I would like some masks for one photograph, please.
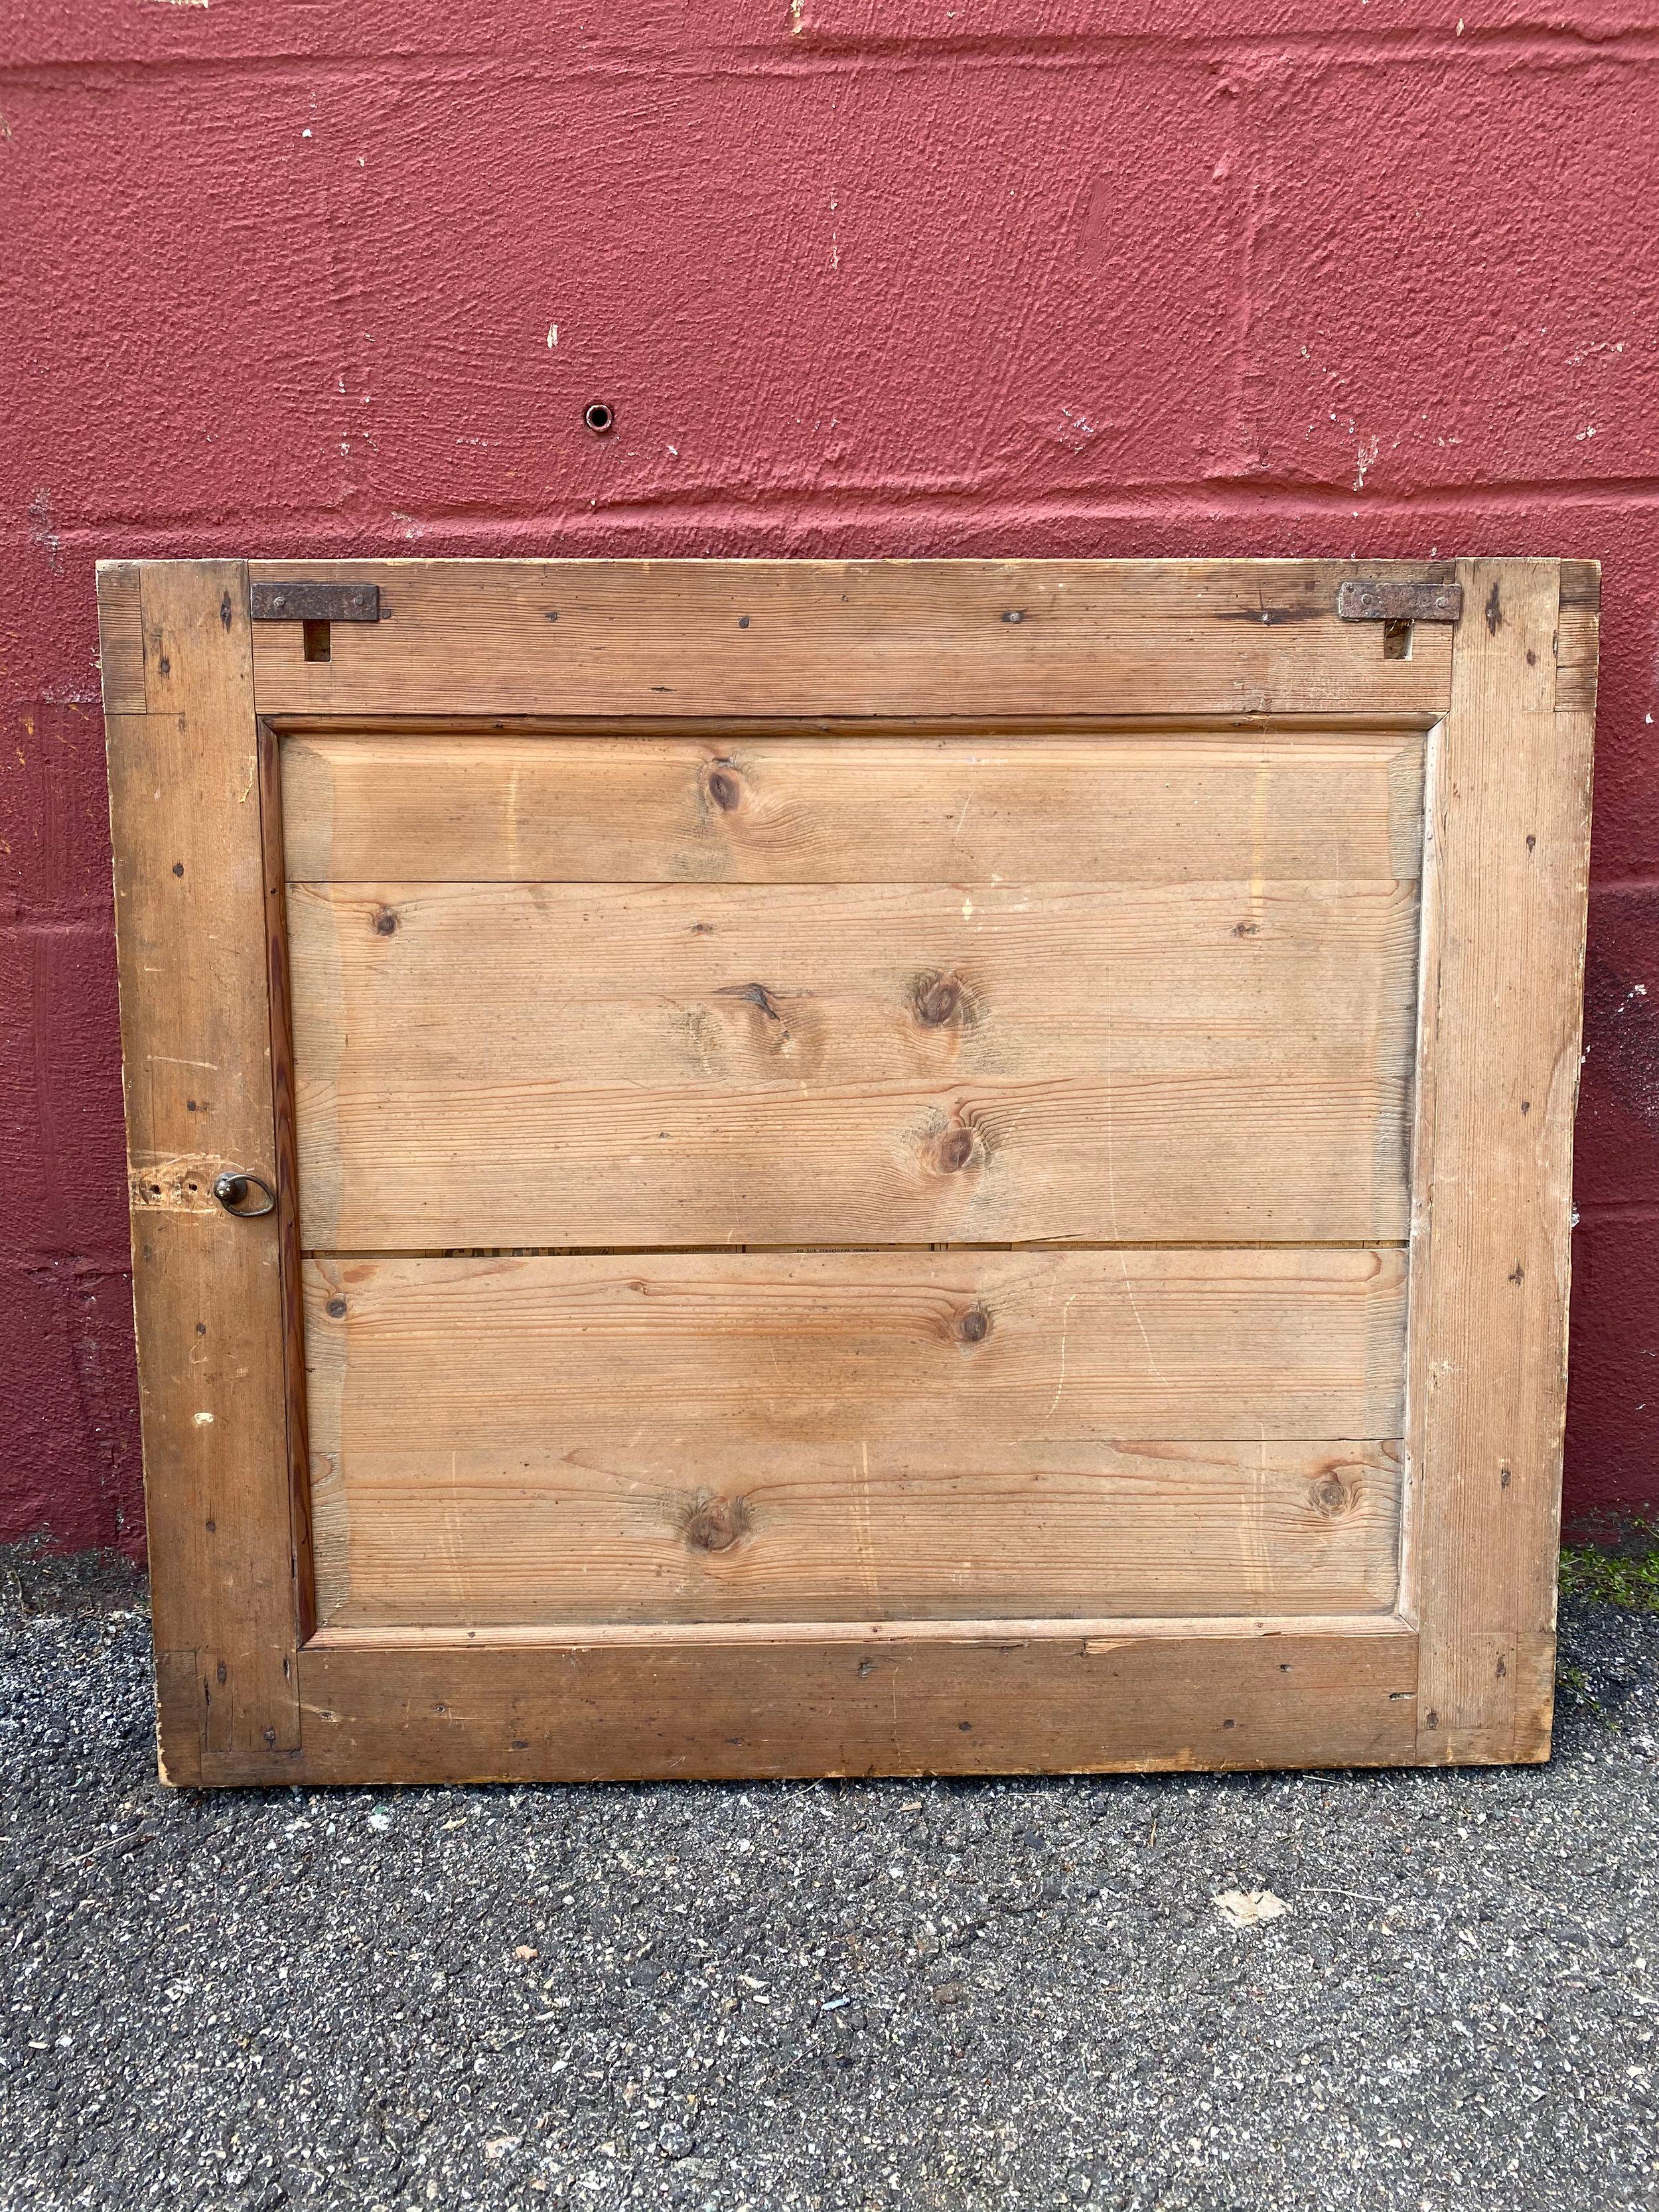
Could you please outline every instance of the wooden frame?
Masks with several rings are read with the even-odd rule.
[[[104,563],[99,590],[113,825],[137,1323],[163,1771],[175,1784],[1499,1762],[1547,1757],[1595,661],[1596,570],[1546,560],[1429,563],[215,562]],[[323,1629],[313,1620],[282,859],[273,732],[471,719],[491,727],[693,726],[696,719],[1083,718],[1364,718],[1431,732],[1410,1261],[1406,1577],[1393,1611],[1335,1620],[1009,1621],[530,1631]],[[250,621],[249,584],[303,578],[379,585],[383,622],[335,625],[329,659],[306,658],[301,624]],[[1408,654],[1385,653],[1378,624],[1336,619],[1337,584],[1353,576],[1462,586],[1456,627],[1419,623]],[[212,1200],[214,1176],[232,1167],[266,1176],[280,1201],[266,1218],[234,1219]]]

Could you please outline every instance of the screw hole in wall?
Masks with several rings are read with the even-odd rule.
[[[615,410],[609,404],[596,401],[586,407],[583,416],[584,425],[593,434],[602,436],[609,434],[614,430],[616,420]]]

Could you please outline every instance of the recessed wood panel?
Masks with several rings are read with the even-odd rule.
[[[318,1561],[330,1625],[669,1622],[1352,1613],[1388,1606],[1397,1589],[1400,1467],[1394,1445],[1328,1441],[1318,1445],[1155,1443],[1113,1447],[1022,1440],[1015,1473],[979,1468],[920,1438],[906,1443],[769,1446],[744,1443],[688,1455],[659,1439],[563,1449],[556,1425],[521,1449],[457,1448],[441,1463],[422,1443],[337,1444],[319,1460],[314,1492]]]
[[[702,735],[453,735],[310,732],[283,743],[285,826],[289,872],[299,880],[986,884],[1019,882],[1182,883],[1206,880],[1405,880],[1418,876],[1421,854],[1422,737],[1413,732],[1267,729],[876,734],[745,734],[728,726]]]
[[[1392,1461],[1363,1446],[1394,1437],[1401,1422],[1404,1264],[1397,1250],[1140,1251],[1107,1254],[806,1254],[313,1261],[307,1268],[307,1327],[320,1604],[326,1618],[359,1618],[358,1604],[416,1620],[591,1617],[745,1618],[762,1593],[781,1618],[1010,1610],[1027,1614],[1045,1581],[1060,1611],[1151,1610],[1132,1595],[1138,1570],[1198,1608],[1259,1609],[1281,1578],[1288,1610],[1380,1601],[1395,1516]],[[1170,1437],[1245,1446],[1214,1455]],[[1000,1543],[1023,1547],[999,1566]]]
[[[1163,885],[633,887],[543,884],[298,886],[289,902],[304,1236],[311,1247],[369,1250],[459,1246],[1402,1238],[1407,1227],[1406,1160],[1417,925],[1414,885],[1366,881]]]

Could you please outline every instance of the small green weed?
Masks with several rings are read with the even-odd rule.
[[[1559,1559],[1559,1586],[1563,1595],[1589,1599],[1638,1611],[1659,1612],[1659,1531],[1648,1522],[1632,1522],[1616,1549],[1605,1549],[1593,1546],[1564,1547]]]

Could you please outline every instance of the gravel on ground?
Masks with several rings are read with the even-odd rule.
[[[169,1792],[155,1781],[143,1599],[115,1579],[70,1571],[0,1580],[0,2209],[164,2208],[170,2212],[662,2206],[705,2212],[1045,2212],[1075,2205],[1129,2212],[1524,2212],[1659,2205],[1655,2032],[1659,2021],[1659,1616],[1589,1603],[1566,1608],[1557,1756],[1547,1769],[909,1783]],[[1213,1899],[1267,1890],[1289,1909],[1241,1929]]]

